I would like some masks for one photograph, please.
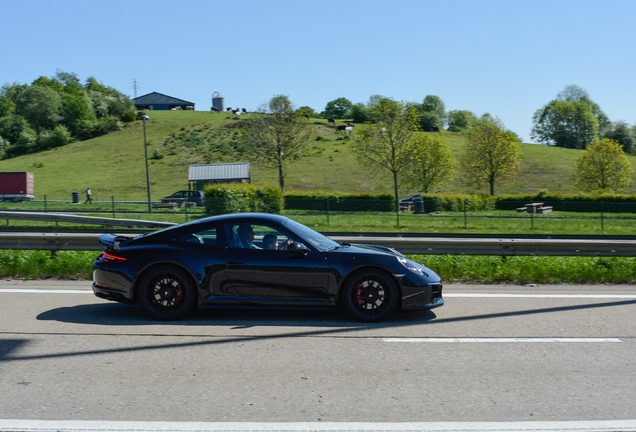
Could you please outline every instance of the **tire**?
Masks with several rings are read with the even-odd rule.
[[[140,281],[138,297],[140,302],[147,313],[155,319],[165,321],[179,320],[191,314],[195,311],[197,304],[197,297],[196,290],[192,281],[188,274],[180,268],[167,266],[150,270]]]
[[[373,269],[368,269],[362,271],[356,272],[352,277],[348,279],[341,291],[341,305],[347,314],[356,320],[366,322],[376,322],[384,320],[394,314],[399,303],[399,291],[395,283],[386,273]]]

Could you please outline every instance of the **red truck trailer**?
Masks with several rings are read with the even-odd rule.
[[[30,172],[0,172],[0,201],[28,201],[34,199],[34,174]]]

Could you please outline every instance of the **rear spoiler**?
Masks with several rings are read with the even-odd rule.
[[[105,246],[109,249],[115,250],[119,249],[120,245],[125,243],[133,239],[135,237],[129,237],[111,234],[102,234],[98,239],[99,243]]]

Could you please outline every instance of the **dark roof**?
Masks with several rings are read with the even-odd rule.
[[[133,99],[136,105],[157,105],[162,104],[171,105],[194,105],[194,103],[155,92],[150,93]]]
[[[213,164],[191,165],[189,168],[189,181],[208,181],[212,180],[217,181],[228,181],[235,180],[250,179],[249,163],[230,163],[226,164]]]

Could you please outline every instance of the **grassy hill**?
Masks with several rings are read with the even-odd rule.
[[[145,200],[146,186],[142,123],[137,122],[118,132],[41,153],[0,161],[0,171],[30,171],[35,173],[37,200],[46,195],[49,200],[70,199],[71,192],[92,187],[95,199]],[[249,161],[238,147],[237,121],[228,119],[225,113],[190,111],[154,111],[149,113],[151,119],[146,126],[149,158],[152,199],[158,199],[180,189],[188,189],[188,168],[190,164],[240,162]],[[306,156],[286,167],[286,192],[319,191],[334,191],[346,193],[367,192],[392,192],[391,174],[376,169],[377,175],[370,175],[357,162],[346,139],[329,127],[316,125],[320,136]],[[567,193],[577,192],[572,178],[576,160],[580,154],[579,150],[523,144],[522,172],[514,184],[496,187],[496,194],[531,192],[542,190]],[[268,169],[251,164],[252,183],[277,185],[278,181],[276,169]],[[443,133],[459,156],[465,145],[464,136],[460,134]],[[456,179],[442,188],[446,192],[487,192],[487,190],[469,191]],[[401,194],[406,195],[416,191],[402,189]],[[636,186],[632,186],[627,192],[636,194]],[[631,163],[636,166],[636,157],[630,156]]]

